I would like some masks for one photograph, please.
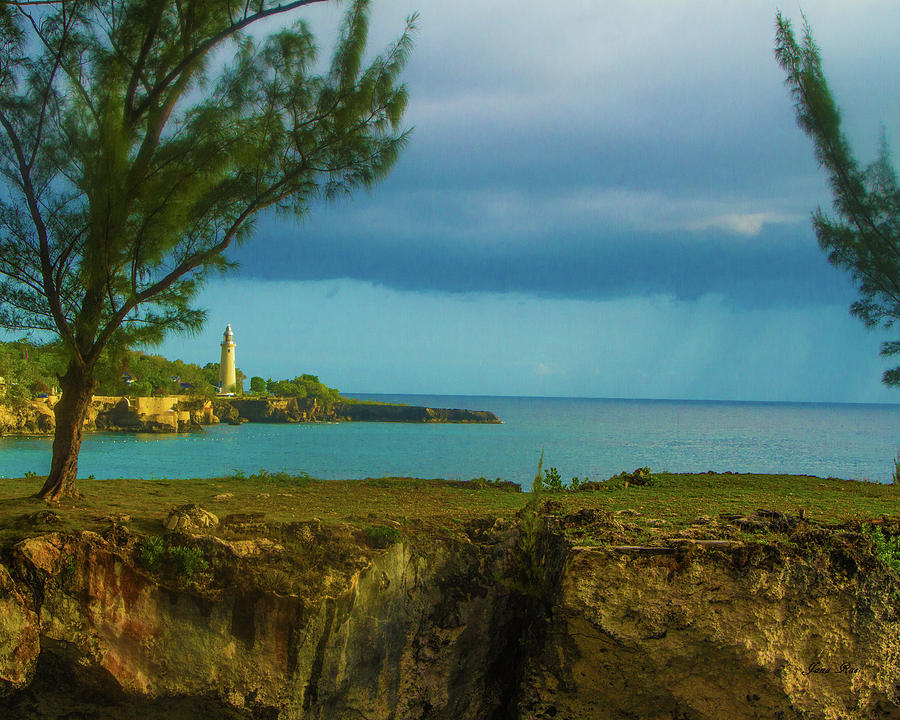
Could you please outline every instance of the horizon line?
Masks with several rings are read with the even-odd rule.
[[[692,398],[614,397],[559,395],[517,395],[470,393],[410,392],[373,392],[341,391],[342,395],[351,396],[355,395],[376,396],[463,397],[509,399],[542,399],[591,400],[637,402],[667,402],[751,404],[829,405],[840,405],[900,407],[900,399],[896,402],[872,401],[804,400],[750,400],[714,398]]]

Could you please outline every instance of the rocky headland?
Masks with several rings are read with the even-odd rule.
[[[203,426],[226,422],[232,424],[247,422],[275,423],[336,422],[477,423],[496,424],[501,422],[493,412],[436,408],[381,403],[343,402],[325,405],[312,398],[193,398],[185,396],[137,397],[95,396],[85,423],[85,431],[116,431],[150,433],[186,432],[200,430]],[[56,398],[46,398],[13,406],[0,404],[0,435],[45,435],[53,433],[55,426],[53,410]]]
[[[239,418],[248,422],[273,422],[277,423],[312,422],[320,421],[331,422],[390,422],[413,423],[471,423],[496,424],[501,422],[494,413],[487,411],[478,411],[458,409],[435,408],[385,403],[341,402],[328,406],[323,406],[316,399],[302,398],[269,398],[265,399],[243,398],[230,398],[225,402],[235,410]]]
[[[111,516],[102,530],[52,530],[53,518],[37,513],[22,518],[29,535],[3,547],[0,577],[0,708],[6,717],[263,718],[274,720],[502,719],[573,720],[612,718],[703,720],[720,718],[841,719],[900,718],[900,580],[875,553],[858,525],[829,526],[773,511],[699,519],[683,530],[658,533],[653,542],[635,542],[634,514],[586,509],[568,513],[551,500],[530,516],[527,507],[516,515],[471,517],[450,527],[421,520],[323,523],[320,519],[272,523],[264,514],[240,513],[221,518],[194,505],[180,508],[139,532],[123,517]],[[900,526],[883,520],[882,530],[895,536]]]

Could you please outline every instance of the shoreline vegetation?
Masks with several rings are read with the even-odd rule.
[[[196,431],[207,425],[223,422],[236,425],[246,422],[282,423],[329,422],[487,423],[496,424],[502,422],[492,412],[418,406],[347,398],[309,373],[283,380],[250,378],[250,394],[224,395],[217,392],[219,363],[209,363],[203,366],[136,351],[126,350],[109,356],[97,371],[98,385],[85,418],[84,431],[111,431],[157,433]],[[54,408],[60,397],[54,380],[63,372],[64,358],[60,344],[42,345],[22,341],[0,343],[0,436],[53,435],[56,422]],[[247,378],[238,370],[238,385]]]

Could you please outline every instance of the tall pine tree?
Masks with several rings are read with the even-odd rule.
[[[55,2],[7,2],[0,5],[0,170],[6,190],[0,196],[0,325],[10,329],[55,334],[63,341],[68,360],[58,404],[51,471],[39,495],[50,501],[76,494],[75,481],[83,424],[96,383],[94,370],[106,350],[159,342],[167,332],[197,331],[206,316],[193,302],[207,273],[231,267],[223,254],[230,245],[251,239],[254,218],[265,209],[303,215],[314,200],[349,193],[385,177],[408,138],[400,127],[407,97],[399,78],[411,47],[412,16],[398,41],[367,65],[362,62],[367,43],[368,0],[354,0],[348,7],[329,67],[317,73],[314,37],[296,11],[321,0],[59,0]],[[272,17],[294,22],[263,37],[248,32]]]
[[[832,264],[848,271],[858,287],[859,299],[851,305],[851,312],[867,326],[889,328],[900,320],[900,192],[887,143],[883,135],[877,160],[864,168],[859,165],[841,128],[841,115],[830,91],[823,71],[820,52],[813,39],[809,26],[804,23],[802,40],[795,39],[790,20],[777,13],[775,57],[787,75],[786,82],[794,100],[798,125],[813,139],[816,158],[827,174],[833,197],[834,217],[830,217],[820,208],[813,214],[813,223],[819,244]],[[900,385],[900,366],[884,372],[883,383],[894,386]],[[900,354],[900,342],[892,341],[882,344],[881,354],[887,356]]]

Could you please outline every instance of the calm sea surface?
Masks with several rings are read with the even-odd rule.
[[[503,425],[428,425],[375,423],[215,426],[201,433],[181,435],[133,435],[104,433],[85,436],[79,463],[79,476],[179,478],[217,476],[237,471],[286,470],[331,479],[375,477],[390,475],[468,479],[481,476],[530,484],[543,447],[546,467],[555,466],[566,481],[574,475],[598,479],[648,464],[654,471],[690,471],[783,472],[887,482],[900,441],[900,405],[872,405],[451,396],[399,395],[354,396],[426,406],[493,410],[503,421]],[[0,438],[0,477],[22,477],[27,471],[45,475],[50,466],[50,438]]]

